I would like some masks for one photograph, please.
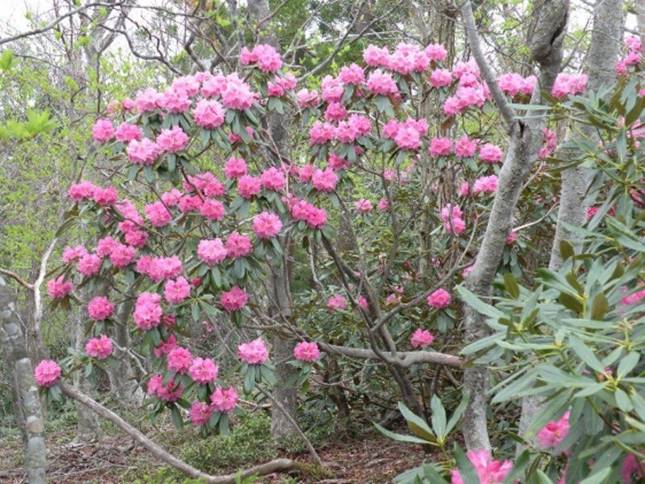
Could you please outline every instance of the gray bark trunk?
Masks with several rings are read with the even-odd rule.
[[[510,138],[506,156],[499,176],[498,187],[483,239],[472,271],[467,280],[469,289],[483,298],[489,297],[508,233],[511,228],[515,208],[523,185],[528,175],[542,140],[542,133],[545,123],[544,117],[534,113],[535,117],[524,121],[516,118],[495,83],[493,74],[487,64],[481,50],[470,3],[469,1],[461,8],[469,44],[502,114],[509,127]],[[540,66],[540,89],[549,91],[561,64],[561,49],[568,16],[569,1],[565,0],[546,0],[537,4],[534,13],[536,19],[530,41],[532,57]],[[476,365],[464,371],[464,390],[471,395],[464,417],[462,429],[468,450],[490,449],[486,417],[487,413],[489,378],[487,368]],[[488,329],[483,317],[470,307],[464,307],[465,336],[468,342],[487,336]],[[541,96],[537,89],[531,102],[540,104]]]
[[[594,9],[593,28],[589,51],[585,60],[585,70],[589,77],[588,90],[596,90],[601,86],[615,80],[614,67],[620,54],[624,24],[623,7],[623,0],[598,0]],[[593,170],[582,167],[574,167],[563,172],[561,178],[560,204],[549,264],[550,270],[558,270],[561,265],[560,245],[563,240],[571,242],[575,249],[579,249],[581,241],[580,236],[566,228],[565,224],[582,227],[586,219],[586,212],[589,205],[586,199],[588,190],[593,178]],[[542,408],[542,401],[539,396],[525,397],[522,402],[522,411],[519,426],[519,435],[524,435],[530,423]],[[585,125],[580,128],[585,137],[593,137],[593,129]],[[520,445],[518,451],[522,450]]]
[[[15,297],[11,290],[7,287],[4,280],[0,277],[0,336],[4,350],[7,368],[12,374],[12,381],[14,388],[16,420],[21,427],[23,434],[25,449],[25,467],[28,483],[33,484],[46,483],[46,450],[44,434],[44,424],[38,390],[33,377],[32,363],[27,354],[25,338],[15,316]]]

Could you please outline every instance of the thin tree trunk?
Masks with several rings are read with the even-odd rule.
[[[623,0],[598,0],[594,9],[592,37],[588,53],[585,60],[585,70],[589,77],[588,90],[596,90],[601,86],[615,80],[614,66],[619,57],[624,26]],[[571,242],[575,249],[580,249],[581,237],[574,231],[569,230],[565,225],[582,226],[586,219],[586,212],[589,205],[586,199],[588,190],[594,174],[591,169],[578,166],[566,170],[562,173],[561,180],[560,203],[556,228],[549,264],[550,270],[558,270],[562,262],[560,251],[561,242],[565,240]],[[534,417],[542,408],[542,399],[538,396],[530,396],[522,399],[522,411],[519,426],[519,434],[523,436]],[[585,137],[594,137],[594,129],[588,126],[582,126],[581,131]],[[523,446],[518,446],[519,452]]]
[[[25,467],[28,483],[33,484],[46,483],[46,449],[44,435],[44,424],[38,390],[34,380],[32,364],[27,353],[25,340],[21,328],[16,319],[15,306],[15,296],[7,286],[4,280],[0,277],[0,335],[7,365],[7,369],[11,372],[14,389],[16,419],[23,433],[25,449]]]
[[[506,156],[499,175],[498,187],[482,242],[472,271],[466,281],[469,289],[483,298],[489,298],[493,281],[500,263],[506,238],[512,226],[515,207],[542,140],[542,131],[545,124],[544,113],[535,112],[533,118],[526,120],[518,119],[496,84],[495,77],[485,59],[481,49],[470,0],[462,6],[462,13],[469,45],[502,116],[509,129],[510,138]],[[534,14],[537,18],[531,41],[532,58],[540,64],[540,88],[546,91],[550,90],[561,63],[561,48],[567,21],[569,4],[568,0],[546,0],[537,6]],[[470,397],[462,425],[462,429],[468,450],[490,449],[487,422],[489,374],[485,366],[475,365],[464,371],[464,390]],[[470,342],[488,336],[488,328],[482,316],[470,307],[464,306],[464,323],[466,340]],[[536,91],[531,102],[539,103],[541,99],[540,91]]]

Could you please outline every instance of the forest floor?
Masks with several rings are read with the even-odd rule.
[[[135,484],[142,483],[178,483],[186,481],[173,471],[166,469],[145,450],[129,438],[110,430],[98,442],[79,444],[74,443],[74,425],[70,428],[51,431],[47,434],[48,462],[48,480],[53,484],[89,483],[112,484],[127,482]],[[327,476],[309,476],[299,473],[267,476],[255,482],[264,483],[378,483],[391,482],[396,475],[419,464],[430,457],[418,446],[401,444],[385,438],[378,434],[371,433],[360,438],[333,439],[317,444],[319,455],[328,468]],[[26,482],[23,467],[22,443],[17,433],[0,439],[0,483],[15,484]],[[309,455],[301,450],[291,452],[278,450],[270,457],[285,456],[302,462],[311,463]],[[170,451],[175,450],[175,443],[180,437],[171,435],[175,430],[164,430],[164,435],[157,435],[156,440],[165,444]],[[189,438],[179,444],[184,447],[191,444]],[[263,456],[256,461],[268,460]],[[258,454],[262,454],[262,450],[258,448]]]

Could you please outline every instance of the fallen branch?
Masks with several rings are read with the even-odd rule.
[[[382,356],[369,349],[334,345],[325,343],[318,343],[320,347],[326,351],[351,357],[375,360],[384,360],[388,363],[403,367],[408,367],[416,363],[429,363],[442,365],[459,368],[463,366],[464,362],[460,357],[448,354],[430,351],[406,351],[398,352],[392,356],[386,351],[382,351]]]
[[[264,475],[276,472],[282,472],[294,469],[299,465],[292,459],[280,458],[230,474],[214,476],[203,472],[174,456],[111,410],[74,388],[62,382],[59,385],[63,394],[83,404],[100,416],[110,421],[140,444],[161,461],[181,471],[192,478],[200,479],[209,484],[234,484],[237,480],[256,475]]]

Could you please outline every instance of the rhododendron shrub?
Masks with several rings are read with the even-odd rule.
[[[458,298],[480,309],[489,306],[458,287],[474,263],[473,241],[481,239],[507,149],[505,133],[492,128],[481,131],[469,118],[497,116],[488,87],[473,60],[444,65],[446,50],[438,44],[423,46],[402,43],[391,48],[370,46],[363,52],[363,63],[342,67],[335,76],[325,75],[318,89],[301,87],[284,68],[280,54],[268,45],[249,46],[240,52],[241,73],[201,72],[177,79],[164,91],[145,90],[135,94],[133,104],[110,119],[100,119],[93,131],[99,156],[116,163],[113,187],[80,181],[69,188],[72,215],[97,226],[97,239],[64,250],[63,269],[50,284],[53,299],[69,302],[69,282],[87,289],[89,357],[100,360],[112,357],[102,336],[111,332],[116,324],[127,324],[135,344],[153,370],[145,385],[154,413],[169,410],[177,424],[188,420],[201,428],[226,430],[241,391],[252,397],[275,385],[269,336],[273,333],[292,338],[294,365],[306,373],[326,363],[320,351],[349,355],[356,346],[387,367],[387,372],[374,372],[370,384],[387,393],[395,391],[410,409],[422,412],[420,402],[428,375],[424,363],[402,364],[396,353],[429,357],[434,347],[456,354],[463,348]],[[637,270],[623,268],[621,275],[594,267],[590,257],[576,259],[578,272],[592,278],[587,287],[562,274],[542,278],[536,301],[516,281],[524,239],[537,232],[534,214],[548,216],[548,191],[541,186],[521,203],[514,226],[508,228],[500,272],[510,272],[498,283],[514,297],[486,311],[500,333],[466,348],[469,356],[505,340],[483,361],[502,359],[509,367],[530,361],[512,359],[512,351],[535,351],[535,358],[561,358],[560,366],[583,369],[577,358],[590,359],[586,347],[574,344],[571,351],[560,351],[571,335],[556,331],[555,324],[574,332],[578,320],[604,313],[618,300],[617,278],[630,294],[639,291]],[[604,185],[596,190],[600,207],[587,230],[595,229],[614,203],[632,211],[625,221],[604,221],[616,236],[604,240],[608,256],[618,242],[632,260],[641,261],[639,238],[625,235],[636,223],[642,167],[633,165],[638,153],[634,111],[643,100],[633,81],[617,96],[622,125],[613,112],[600,120],[612,140],[594,152],[601,171],[619,161],[630,169],[615,169],[607,178],[625,180],[626,193]],[[536,368],[523,391],[541,378],[555,404],[534,423],[543,427],[568,412],[570,431],[557,446],[564,446],[580,434],[579,417],[599,424],[583,398],[573,401],[574,383],[564,390],[546,379],[557,374],[547,365]],[[191,323],[230,321],[250,336],[229,349],[240,361],[233,373],[214,359],[215,349],[192,349],[184,336]],[[619,352],[600,351],[603,369],[625,358],[619,378],[605,371],[588,391],[614,391],[618,407],[637,411],[632,388],[620,389],[621,378],[636,368],[632,333]],[[560,76],[554,87],[550,124],[572,116],[600,100],[581,97],[587,82],[578,75]],[[264,284],[275,260],[285,257],[292,282],[289,317],[280,318],[268,309],[276,297]],[[482,448],[467,455],[481,479],[501,483],[513,466]],[[536,87],[534,78],[511,74],[499,79],[506,96],[522,106]],[[440,400],[431,399],[437,419],[433,443],[443,448],[464,409],[462,405],[447,425]],[[267,124],[270,117],[284,113],[287,140],[277,145]],[[552,161],[557,143],[552,130],[545,130],[540,158]],[[437,117],[422,118],[420,100],[430,95],[440,101]],[[521,336],[538,324],[538,318],[550,331],[531,333],[534,346],[522,347]],[[115,321],[116,307],[133,306],[125,321]],[[557,306],[579,308],[577,315],[552,310]],[[600,286],[608,293],[595,303]],[[461,467],[453,476],[456,483],[463,478]],[[354,379],[352,367],[339,370]],[[563,464],[553,452],[554,469]],[[550,443],[565,435],[561,427]],[[627,308],[621,315],[641,314]]]

